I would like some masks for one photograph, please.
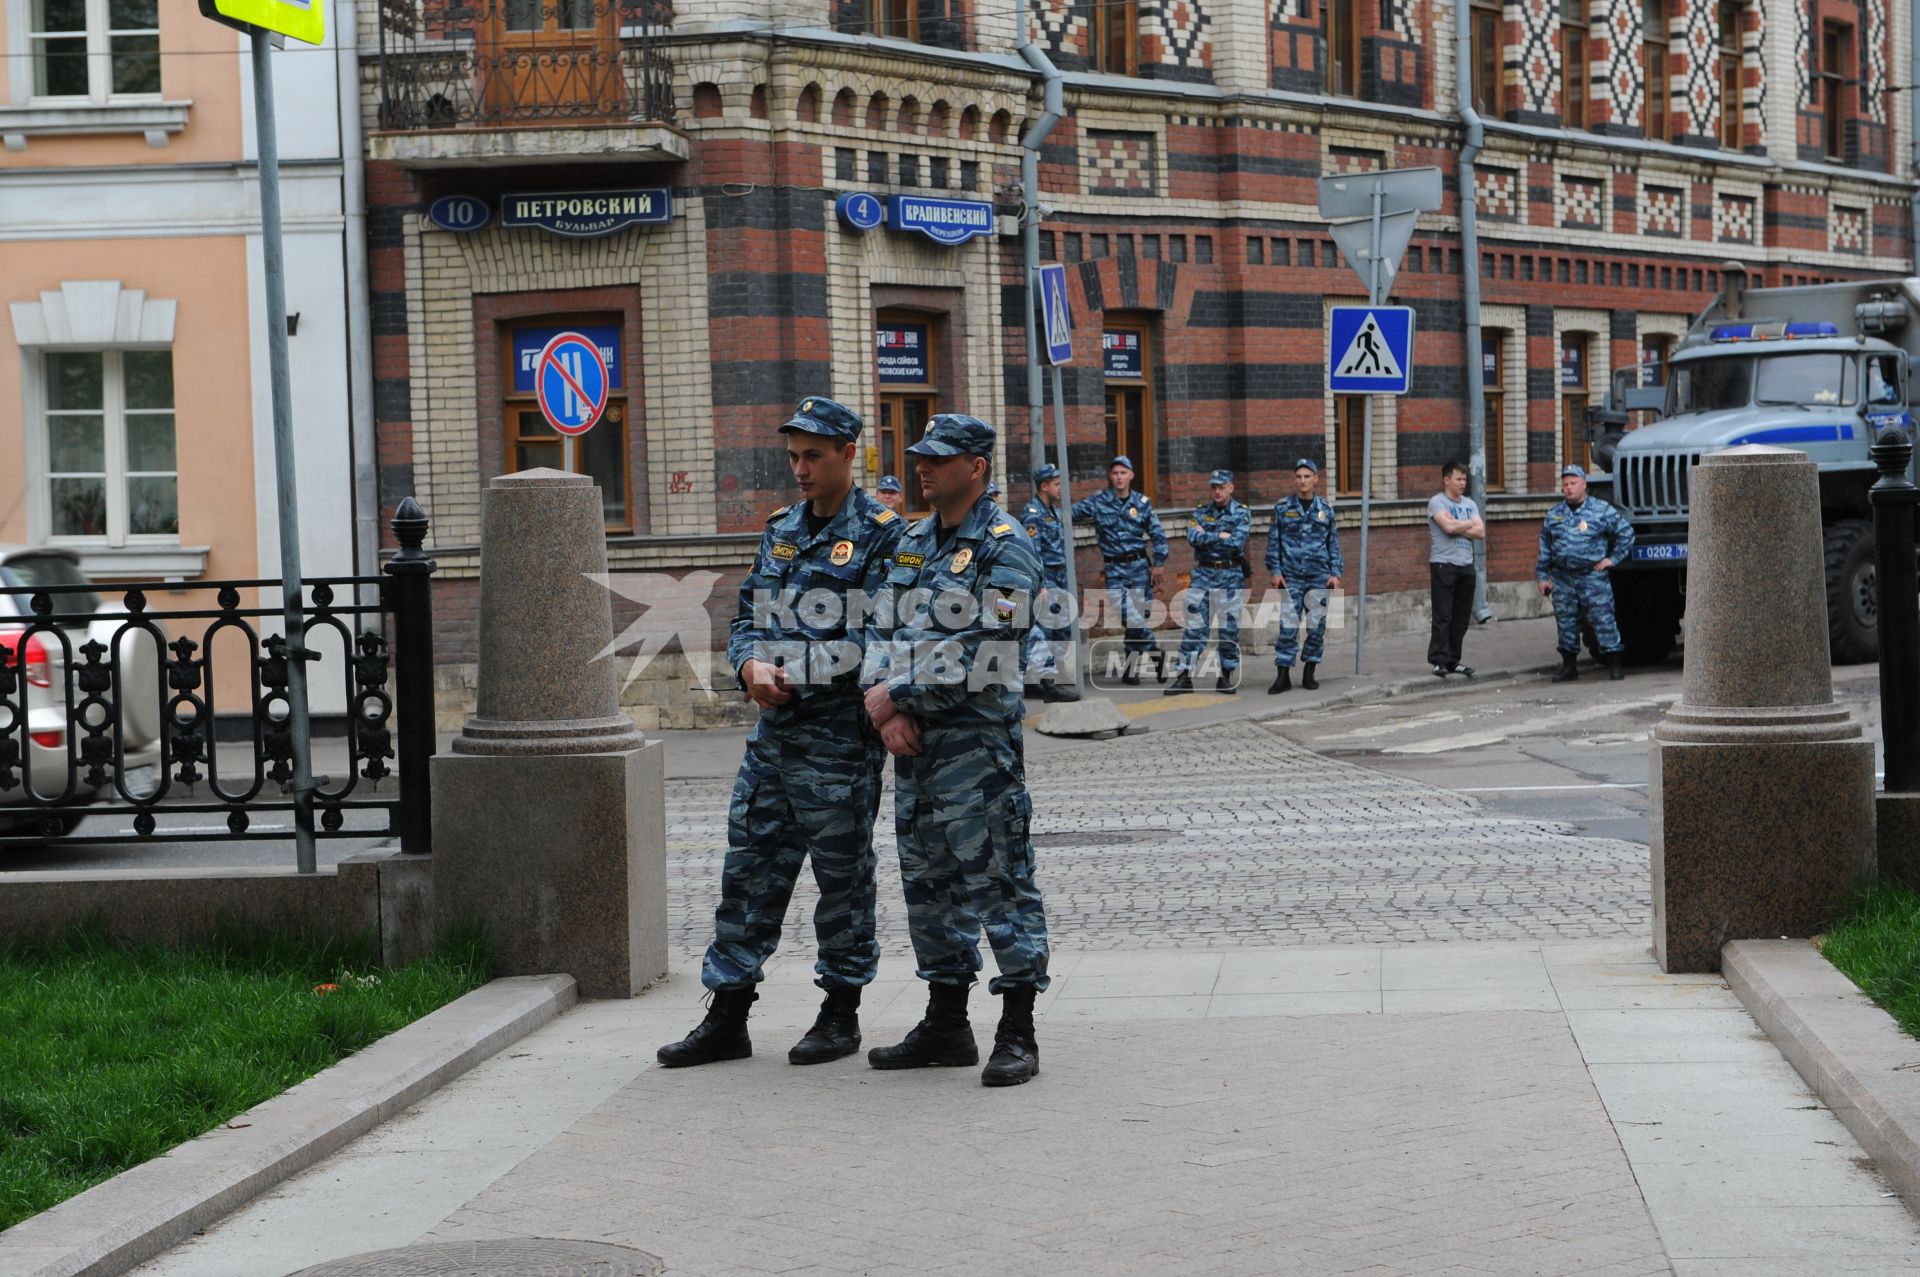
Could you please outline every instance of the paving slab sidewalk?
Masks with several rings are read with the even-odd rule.
[[[962,1272],[1262,1274],[1281,1272],[1735,1274],[1920,1271],[1920,1228],[1716,976],[1664,976],[1637,940],[1556,944],[1406,945],[1067,954],[1040,1005],[1043,1076],[1025,1087],[989,1092],[970,1069],[878,1074],[857,1058],[805,1069],[786,1064],[783,1050],[811,1019],[817,996],[805,961],[777,960],[755,1014],[756,1058],[697,1070],[657,1070],[651,1052],[699,1017],[700,987],[685,973],[635,1001],[586,1004],[195,1240],[137,1270],[146,1277],[275,1277],[323,1260],[426,1240],[538,1236],[614,1242],[662,1256],[672,1274]],[[863,1017],[870,1043],[893,1040],[919,1014],[923,993],[897,964],[869,991]]]

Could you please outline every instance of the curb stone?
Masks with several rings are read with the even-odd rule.
[[[0,1234],[0,1272],[12,1277],[110,1277],[148,1260],[347,1144],[569,1009],[578,1001],[575,982],[569,975],[496,979],[192,1141],[94,1187]]]
[[[1892,1018],[1805,940],[1744,940],[1727,943],[1722,952],[1722,974],[1745,1007],[1820,1100],[1843,1122],[1913,1214],[1920,1215],[1920,1091],[1913,1086],[1913,1071],[1920,1066],[1920,1043],[1903,1032]]]

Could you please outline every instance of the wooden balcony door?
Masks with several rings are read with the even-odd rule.
[[[620,62],[619,32],[620,0],[495,0],[489,7],[487,37],[490,47],[485,56],[485,114],[491,122],[510,123],[516,120],[607,119],[627,116],[625,83]]]

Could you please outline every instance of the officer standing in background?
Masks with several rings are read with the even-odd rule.
[[[810,858],[819,897],[814,916],[818,953],[816,983],[827,992],[816,1023],[788,1053],[792,1064],[820,1063],[850,1054],[860,1046],[858,1011],[862,990],[877,968],[873,828],[885,752],[861,705],[864,625],[848,628],[846,611],[828,618],[790,605],[808,591],[877,596],[906,521],[851,484],[859,417],[830,398],[806,398],[781,430],[802,500],[771,515],[732,622],[728,657],[746,694],[760,709],[734,786],[715,931],[700,976],[713,995],[706,1017],[683,1040],[658,1049],[660,1064],[675,1068],[751,1056],[746,1022],[765,963],[773,954],[802,863]]]
[[[881,477],[876,487],[875,497],[881,504],[897,513],[904,513],[903,487],[900,478],[889,474]]]
[[[1209,476],[1211,500],[1195,508],[1187,534],[1196,560],[1185,605],[1186,621],[1173,684],[1164,693],[1172,695],[1194,691],[1192,673],[1207,642],[1215,607],[1220,610],[1219,654],[1221,670],[1215,684],[1217,690],[1237,692],[1236,673],[1240,664],[1239,636],[1240,614],[1246,600],[1247,566],[1244,552],[1251,528],[1251,510],[1233,498],[1233,472],[1217,468]]]
[[[1577,680],[1576,660],[1580,643],[1579,616],[1584,609],[1613,680],[1624,679],[1622,643],[1616,624],[1608,569],[1629,554],[1636,535],[1627,519],[1607,502],[1588,495],[1585,469],[1570,463],[1561,470],[1562,502],[1548,511],[1540,534],[1536,573],[1540,593],[1552,597],[1562,666],[1551,681],[1562,682]]]
[[[1152,593],[1161,587],[1169,548],[1165,533],[1147,497],[1131,489],[1135,471],[1128,455],[1115,455],[1109,467],[1110,486],[1073,504],[1073,519],[1094,521],[1110,606],[1124,627],[1127,658],[1123,684],[1138,685],[1140,663],[1152,658],[1157,682],[1166,682],[1166,663],[1148,628]]]
[[[1296,492],[1274,504],[1265,560],[1271,588],[1288,590],[1291,616],[1283,614],[1277,631],[1275,651],[1276,677],[1268,694],[1288,692],[1300,628],[1307,623],[1308,631],[1304,649],[1302,688],[1317,690],[1316,668],[1323,658],[1328,605],[1323,595],[1309,625],[1307,617],[1314,592],[1338,589],[1343,568],[1334,507],[1316,493],[1318,466],[1309,458],[1297,460],[1294,472]]]
[[[1040,560],[1045,588],[1065,598],[1068,587],[1064,530],[1057,511],[1062,488],[1059,467],[1048,462],[1033,473],[1034,496],[1025,506],[1021,518],[1031,548]],[[1047,703],[1080,700],[1078,690],[1059,682],[1057,652],[1070,650],[1056,645],[1071,642],[1072,626],[1048,630],[1036,618],[1028,647],[1027,682],[1038,684],[1039,693]],[[1058,607],[1054,614],[1071,617],[1071,612]]]
[[[1002,1011],[983,1085],[1023,1084],[1040,1072],[1033,1019],[1034,999],[1048,985],[1048,939],[1029,832],[1031,805],[1025,785],[1018,670],[1032,603],[1042,584],[1042,566],[1019,529],[984,493],[996,431],[982,420],[961,414],[939,414],[910,448],[931,516],[916,522],[900,540],[875,617],[875,681],[865,695],[866,710],[896,760],[896,828],[909,924],[920,977],[930,983],[926,1015],[898,1045],[868,1052],[873,1068],[890,1069],[975,1065],[979,1055],[966,1014],[966,998],[980,968],[979,936],[983,926],[999,971],[988,987],[1002,998]]]

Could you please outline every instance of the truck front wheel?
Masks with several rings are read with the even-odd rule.
[[[1829,525],[1824,532],[1824,562],[1831,655],[1834,662],[1843,664],[1869,662],[1878,659],[1877,588],[1872,527],[1867,520],[1844,520]]]

